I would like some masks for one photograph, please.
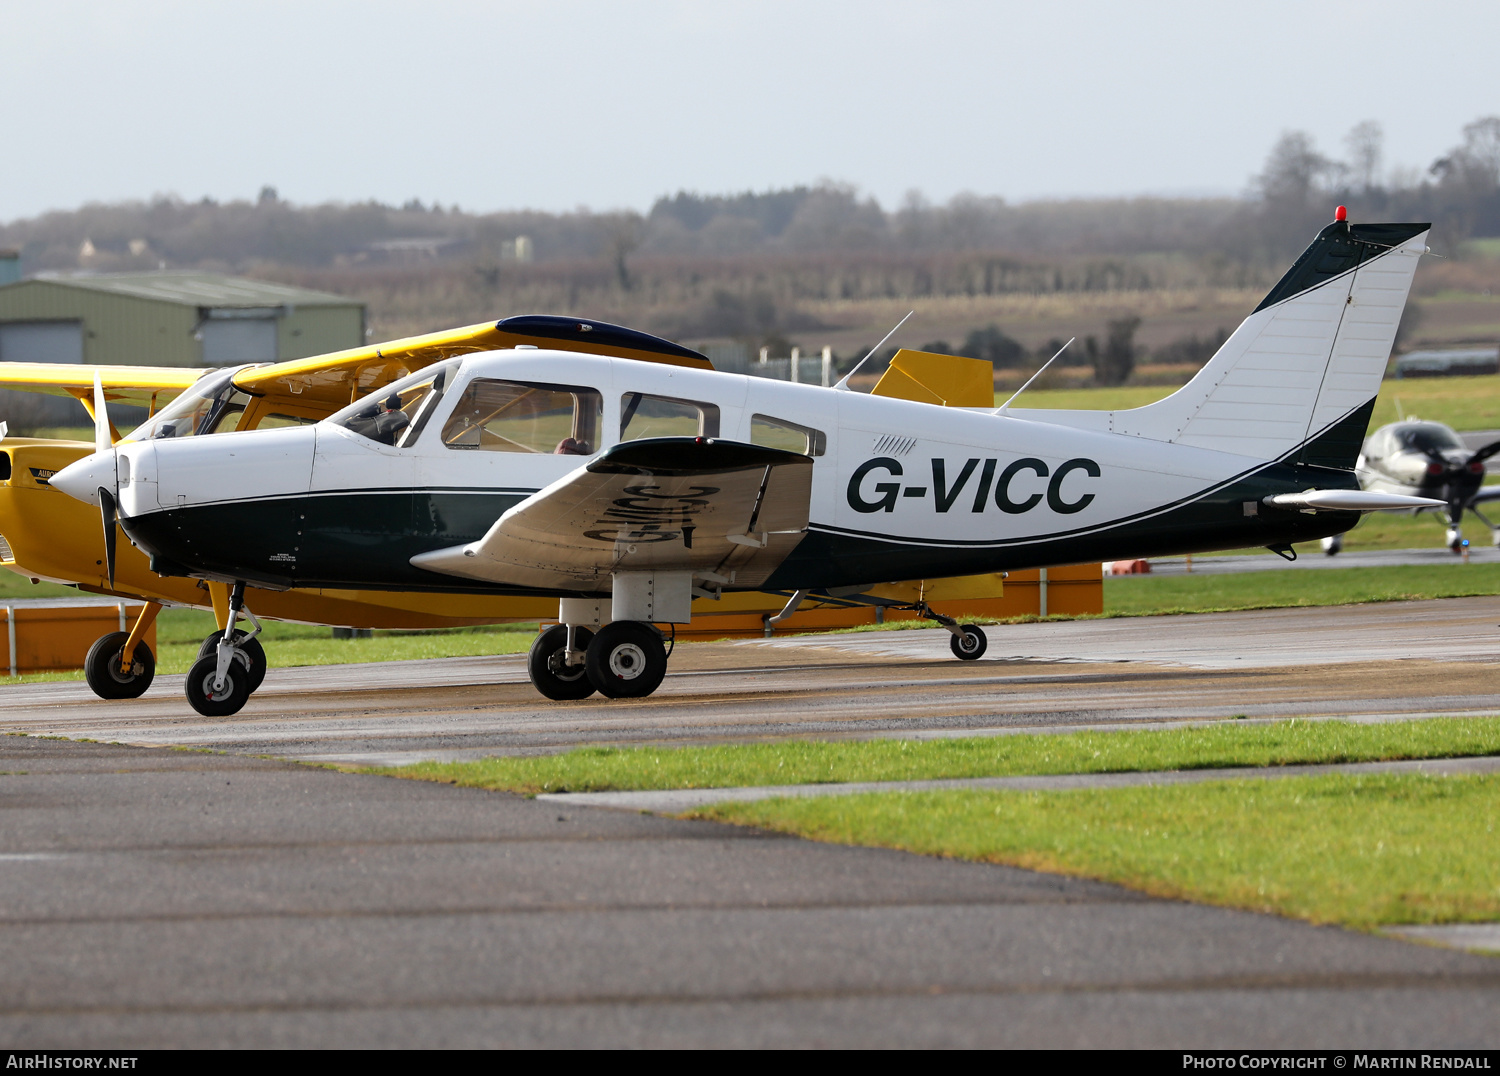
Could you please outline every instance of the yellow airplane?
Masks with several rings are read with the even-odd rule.
[[[148,407],[149,419],[125,439],[138,440],[157,435],[170,423],[179,437],[185,425],[198,435],[317,422],[354,401],[435,362],[466,353],[535,346],[712,370],[705,356],[665,340],[622,327],[549,316],[522,316],[321,356],[223,371],[148,367],[71,367],[40,363],[0,363],[0,387],[73,396],[94,416],[95,376],[106,400]],[[92,508],[50,487],[48,477],[96,448],[88,442],[6,437],[0,444],[0,563],[23,576],[74,585],[85,591],[147,602],[131,631],[104,634],[90,650],[84,669],[89,686],[102,698],[135,698],[149,688],[155,669],[154,655],[140,641],[165,605],[212,607],[220,628],[204,642],[204,652],[215,647],[229,617],[227,584],[156,574],[145,556],[127,544],[116,552],[115,525],[109,517],[103,543]],[[366,628],[422,629],[550,619],[557,614],[555,598],[296,588],[258,591],[255,610],[270,619]],[[880,394],[965,407],[993,404],[990,364],[905,350],[874,390]],[[900,606],[921,599],[998,597],[1000,576],[944,580],[939,589],[917,583],[890,585],[873,600]],[[784,595],[726,595],[718,612],[773,614],[783,609]],[[236,635],[253,684],[258,686],[267,666],[264,652],[253,633]]]

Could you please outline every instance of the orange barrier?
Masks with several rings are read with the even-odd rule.
[[[15,675],[83,668],[87,651],[100,636],[117,631],[129,631],[144,606],[139,601],[104,605],[15,603],[0,603],[0,615],[3,619],[3,640],[0,645],[0,673]],[[157,636],[154,622],[142,639],[155,655],[157,651]]]
[[[935,611],[960,619],[1001,619],[1031,615],[1074,615],[1103,613],[1101,564],[1089,564],[1009,572],[1005,577],[983,576],[918,583],[893,584],[872,588],[870,595],[909,601],[925,597]],[[769,626],[766,621],[765,594],[727,595],[719,602],[695,600],[692,625],[677,627],[677,638],[691,639],[748,638],[832,630],[893,621],[919,619],[913,611],[879,610],[868,606],[842,607],[808,598],[793,616]]]

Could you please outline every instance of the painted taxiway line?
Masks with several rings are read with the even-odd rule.
[[[1383,928],[1380,932],[1406,939],[1426,942],[1449,948],[1486,952],[1500,952],[1500,923],[1468,923],[1462,924],[1428,925]]]
[[[864,782],[702,789],[581,793],[544,793],[535,798],[559,804],[674,814],[715,803],[745,802],[777,798],[825,797],[884,792],[916,792],[960,790],[1055,791],[1172,785],[1226,780],[1273,779],[1341,774],[1421,774],[1431,776],[1455,776],[1500,773],[1500,755],[1474,758],[1418,760],[1346,764],[1245,767],[1180,771],[1153,771],[1118,773],[1049,775],[876,782]]]

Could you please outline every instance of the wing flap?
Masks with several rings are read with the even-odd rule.
[[[752,588],[762,583],[801,540],[809,520],[813,460],[807,456],[742,443],[700,438],[655,438],[621,444],[507,511],[479,541],[412,557],[414,566],[441,573],[522,586],[589,593],[609,590],[614,572],[689,570],[700,577]]]

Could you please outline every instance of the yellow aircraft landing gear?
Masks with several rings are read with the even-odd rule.
[[[98,697],[109,700],[138,698],[149,688],[154,679],[155,659],[148,646],[140,640],[153,623],[163,606],[152,602],[146,604],[131,631],[109,633],[96,640],[86,655],[84,667],[86,682]]]

